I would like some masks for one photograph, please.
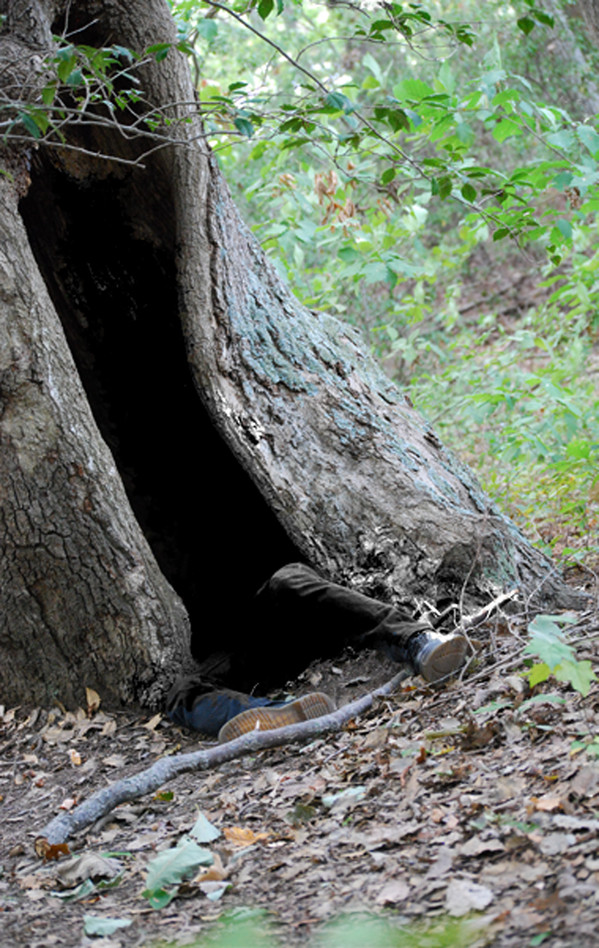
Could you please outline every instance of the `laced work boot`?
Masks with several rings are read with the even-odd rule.
[[[329,714],[335,710],[335,705],[332,699],[324,693],[312,693],[277,707],[258,707],[250,708],[238,714],[222,726],[217,737],[220,743],[224,743],[255,730],[267,730],[279,728]]]

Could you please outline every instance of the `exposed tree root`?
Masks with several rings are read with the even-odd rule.
[[[330,714],[311,720],[269,731],[254,731],[227,743],[191,753],[161,758],[149,768],[137,774],[118,781],[96,792],[75,809],[61,814],[49,822],[40,833],[51,845],[60,844],[109,813],[119,804],[137,799],[156,790],[179,775],[191,771],[202,771],[214,768],[228,761],[266,749],[317,737],[323,734],[339,730],[351,719],[370,708],[375,698],[393,693],[401,682],[412,674],[412,670],[406,667],[381,687],[343,706]]]

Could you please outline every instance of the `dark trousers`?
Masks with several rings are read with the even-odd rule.
[[[298,672],[306,665],[301,656],[323,657],[336,654],[347,644],[364,648],[378,648],[397,661],[405,660],[405,644],[411,635],[429,627],[426,623],[409,620],[393,607],[324,579],[306,564],[294,563],[282,567],[261,587],[250,607],[234,653],[216,652],[199,664],[197,673],[183,677],[176,682],[168,696],[169,716],[177,723],[214,735],[226,721],[247,707],[275,705],[279,703],[242,692],[266,689],[274,683],[281,685],[281,656],[287,649],[298,656]]]

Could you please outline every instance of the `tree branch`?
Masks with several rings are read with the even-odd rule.
[[[179,775],[187,772],[209,770],[229,761],[263,750],[301,741],[339,730],[351,719],[369,709],[377,697],[392,694],[401,682],[412,674],[411,668],[404,668],[383,686],[327,715],[311,720],[269,731],[254,731],[225,744],[185,754],[161,758],[146,770],[118,781],[96,792],[74,810],[55,817],[42,829],[41,836],[52,845],[61,843],[107,814],[120,804],[134,800],[153,792]]]

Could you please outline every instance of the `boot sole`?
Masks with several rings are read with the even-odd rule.
[[[429,682],[435,682],[450,675],[459,669],[465,660],[467,649],[467,642],[464,637],[457,635],[448,641],[439,643],[420,662],[419,673]]]
[[[283,706],[275,708],[269,707],[249,709],[239,714],[223,725],[219,732],[218,739],[221,744],[256,730],[272,730],[329,714],[336,710],[333,700],[327,695],[323,693],[312,693],[295,700]]]

